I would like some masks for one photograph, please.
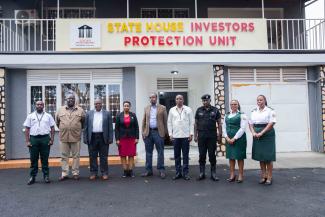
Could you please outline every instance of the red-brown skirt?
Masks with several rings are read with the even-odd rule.
[[[122,138],[120,139],[119,152],[119,156],[124,157],[131,157],[136,156],[136,147],[135,138]]]

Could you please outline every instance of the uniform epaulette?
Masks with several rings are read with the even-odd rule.
[[[257,108],[254,108],[251,112],[257,111]]]
[[[274,110],[272,107],[267,106],[269,109]]]

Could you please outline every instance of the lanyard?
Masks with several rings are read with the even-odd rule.
[[[44,115],[44,112],[42,112],[42,114],[40,118],[38,117],[37,112],[35,112],[38,122],[39,128],[40,126],[40,124]]]
[[[180,121],[181,119],[182,114],[183,110],[183,106],[181,109],[181,112],[179,112],[177,107],[176,106],[176,110],[179,115]]]

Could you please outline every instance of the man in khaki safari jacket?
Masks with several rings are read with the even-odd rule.
[[[69,162],[70,152],[73,159],[72,168],[72,174],[74,179],[77,180],[79,179],[79,173],[80,151],[80,144],[81,136],[85,118],[85,113],[83,109],[79,106],[75,105],[75,97],[73,94],[69,94],[66,99],[67,103],[64,107],[63,105],[56,114],[56,123],[60,131],[59,135],[60,141],[61,160],[62,174],[59,179],[60,182],[69,178]]]

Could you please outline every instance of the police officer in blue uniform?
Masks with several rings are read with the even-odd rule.
[[[194,135],[195,142],[198,142],[199,154],[200,175],[197,180],[201,180],[205,179],[205,172],[206,156],[208,152],[211,169],[211,180],[216,181],[220,180],[216,175],[216,153],[217,141],[221,143],[222,134],[221,115],[218,109],[211,105],[211,96],[208,94],[206,94],[201,97],[203,105],[197,109],[195,116],[195,137]]]

